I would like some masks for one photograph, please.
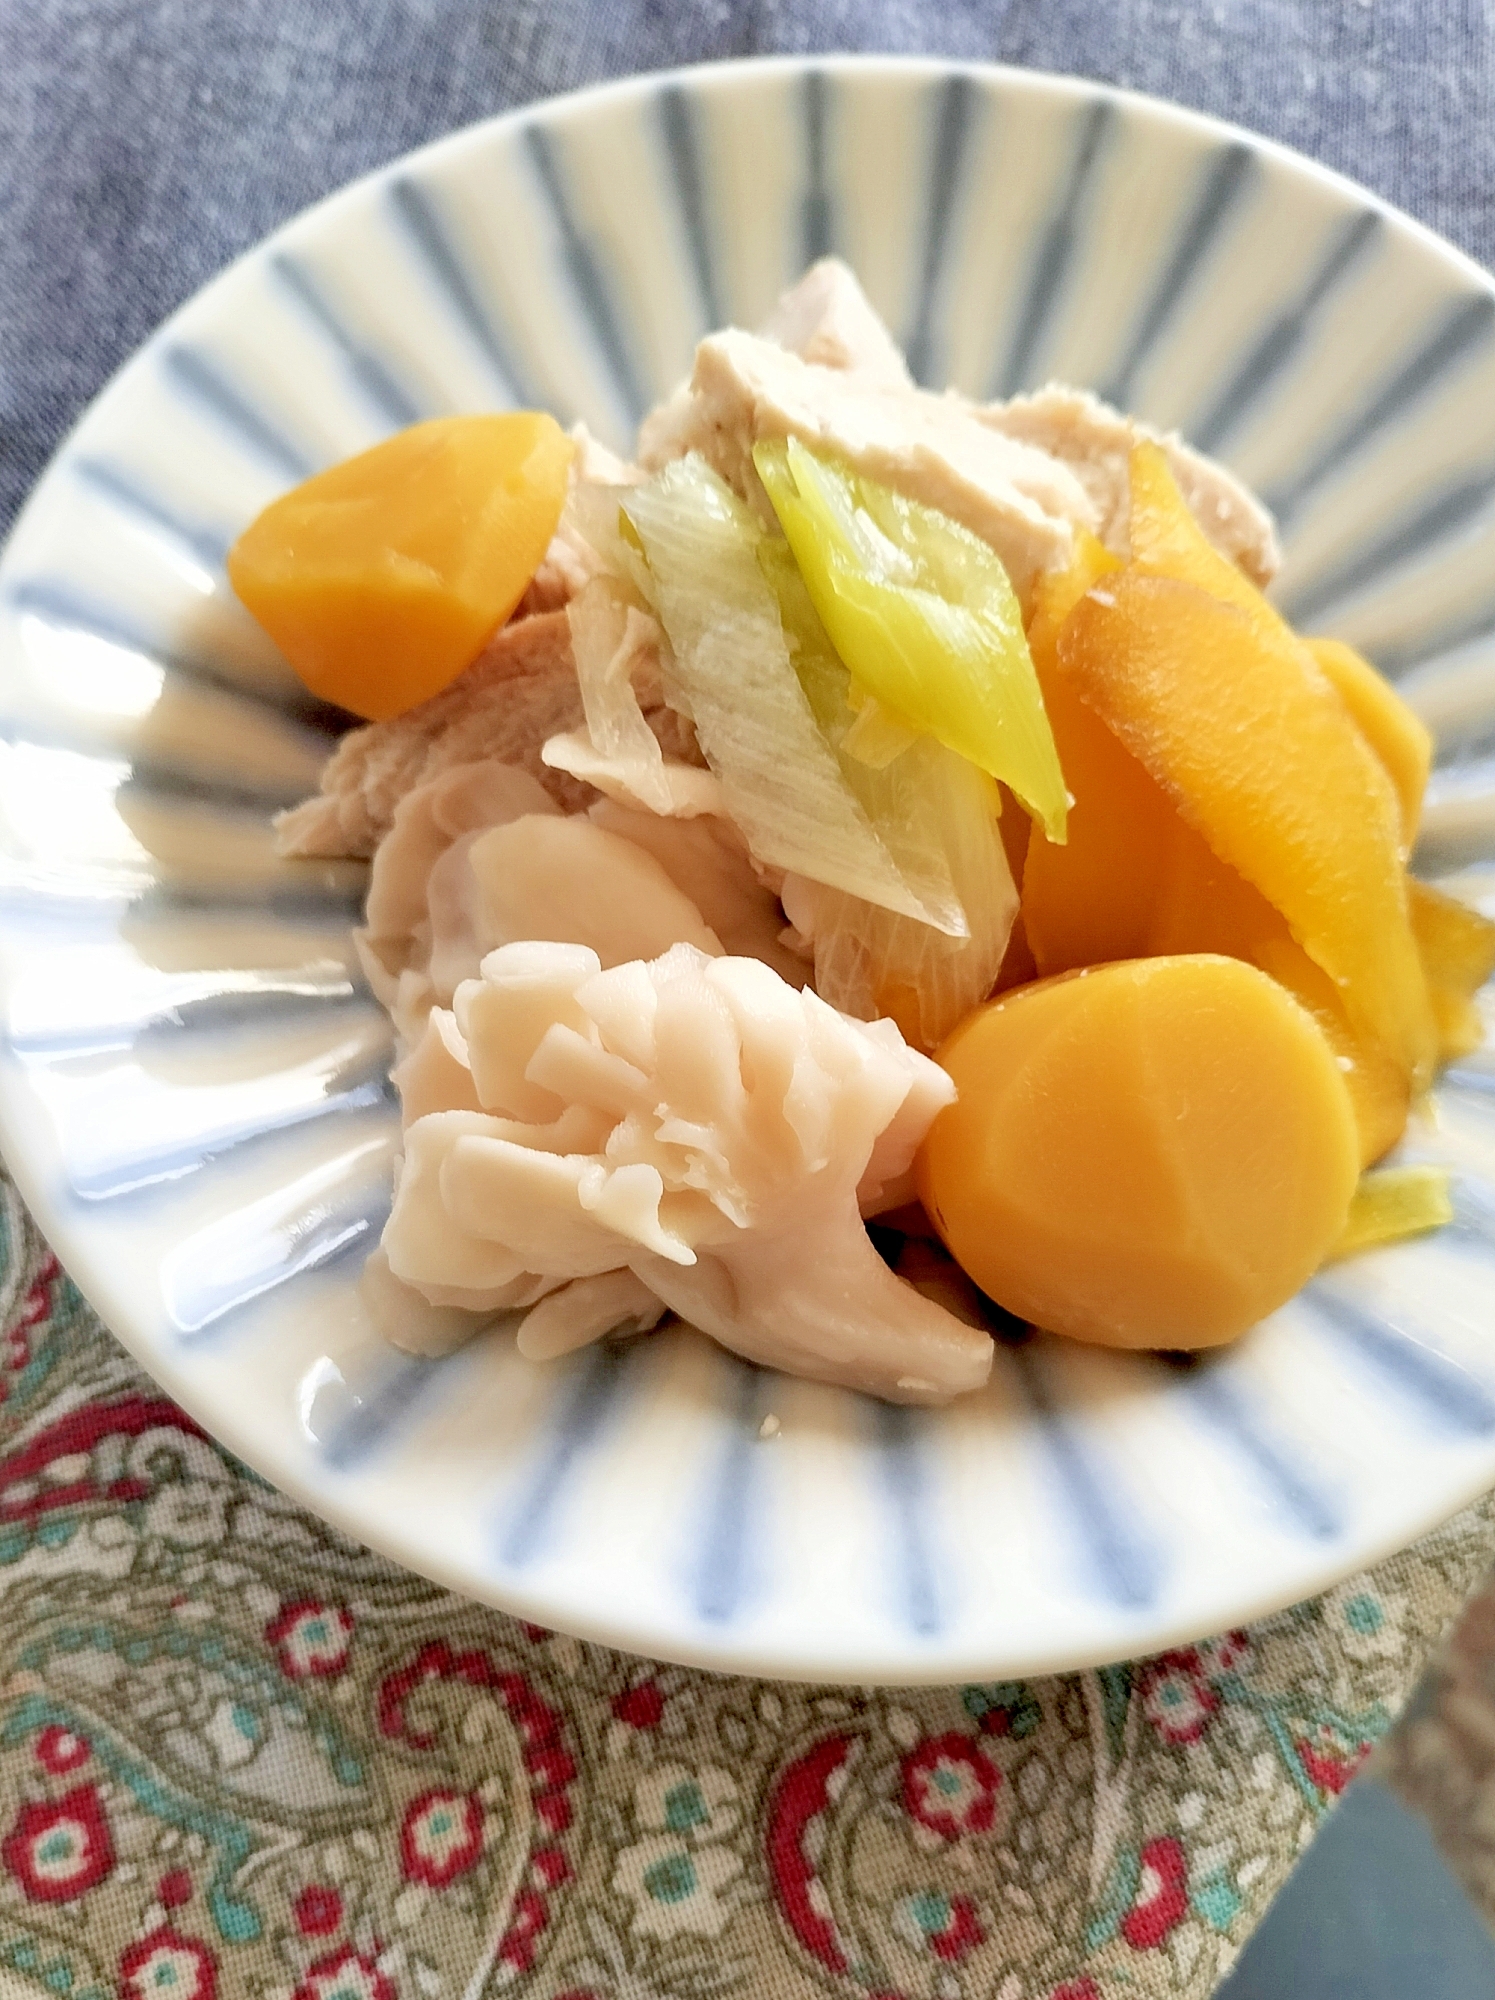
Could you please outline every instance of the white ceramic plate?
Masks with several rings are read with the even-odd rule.
[[[1234,130],[1120,93],[1027,74],[898,61],[752,64],[638,80],[465,131],[337,195],[252,252],[177,315],[99,398],[34,494],[0,569],[0,1138],[25,1195],[92,1303],[168,1391],[251,1466],[337,1524],[420,1572],[535,1621],[666,1658],[792,1677],[891,1682],[976,1680],[1126,1657],[1266,1614],[1405,1542],[1495,1481],[1495,1056],[1460,1064],[1412,1144],[1458,1169],[1459,1221],[1435,1239],[1340,1266],[1233,1350],[1190,1369],[1043,1341],[999,1353],[990,1390],[944,1413],[912,1413],[756,1372],[680,1332],[537,1369],[501,1334],[441,1364],[403,1361],[377,1346],[351,1284],[386,1210],[393,1131],[385,1021],[359,984],[347,941],[362,870],[276,861],[270,815],[311,787],[329,743],[325,724],[226,590],[221,558],[236,531],[284,485],[422,415],[516,403],[544,405],[621,446],[710,325],[756,321],[809,258],[832,247],[852,261],[926,380],[1001,394],[1052,376],[1088,384],[1222,455],[1278,508],[1289,555],[1278,598],[1294,618],[1352,639],[1397,678],[1440,737],[1420,866],[1495,904],[1495,296],[1475,267],[1350,184]]]

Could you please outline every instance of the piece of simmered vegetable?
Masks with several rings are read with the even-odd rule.
[[[757,861],[799,874],[958,936],[969,930],[942,856],[925,854],[905,872],[849,783],[793,663],[778,598],[758,558],[764,531],[745,505],[699,456],[693,454],[667,465],[655,478],[627,492],[622,511],[642,549],[656,609],[671,644],[667,690],[692,719],[703,754],[720,780],[728,811]]]
[[[1341,698],[1366,743],[1386,771],[1396,793],[1400,809],[1404,859],[1416,839],[1433,748],[1430,731],[1375,668],[1351,647],[1335,639],[1317,638],[1304,642],[1312,657]]]
[[[1388,780],[1329,685],[1305,668],[1300,647],[1194,585],[1128,569],[1081,602],[1058,640],[1060,667],[1077,693],[1157,781],[1217,855],[1260,890],[1339,989],[1352,1020],[1402,1058],[1417,1090],[1431,1079],[1434,1039],[1426,985],[1410,928],[1397,803]]]
[[[1229,1341],[1289,1298],[1313,1272],[1342,1233],[1359,1171],[1358,1135],[1341,1072],[1314,1019],[1274,979],[1231,957],[1191,955],[1102,966],[1012,991],[973,1015],[939,1052],[959,1095],[933,1124],[920,1152],[919,1192],[947,1247],[975,1282],[1006,1309],[1053,1332],[1120,1347],[1198,1348]]]
[[[513,612],[545,554],[564,504],[574,444],[544,412],[512,412],[436,419],[410,428],[316,475],[271,503],[238,539],[226,565],[232,586],[312,692],[373,721],[399,714],[440,692],[472,662],[489,636]]]
[[[1344,1230],[1329,1254],[1338,1258],[1429,1231],[1452,1221],[1454,1213],[1449,1191],[1449,1171],[1442,1167],[1422,1164],[1387,1168],[1363,1175],[1352,1199]]]
[[[1360,1131],[1362,1165],[1380,1158],[1402,1134],[1411,1098],[1411,1072],[1400,1054],[1350,1020],[1343,992],[1302,947],[1281,912],[1239,871],[1227,864],[1059,668],[1057,645],[1071,613],[1093,586],[1110,595],[1107,581],[1122,565],[1090,538],[1081,537],[1071,569],[1040,580],[1029,639],[1073,801],[1067,842],[1061,847],[1035,838],[1028,848],[1023,881],[1023,925],[1037,974],[1044,977],[1114,959],[1207,952],[1242,958],[1278,980],[1313,1013],[1341,1064]]]
[[[1483,1023],[1474,996],[1495,970],[1495,924],[1476,910],[1414,878],[1408,883],[1411,921],[1427,979],[1438,1034],[1440,1060],[1452,1061],[1475,1050],[1484,1038]]]
[[[989,547],[956,521],[812,453],[794,439],[759,443],[753,459],[824,627],[860,690],[905,729],[927,733],[1007,785],[1054,840],[1064,839],[1066,793],[1027,644],[1019,605],[1004,567]]]

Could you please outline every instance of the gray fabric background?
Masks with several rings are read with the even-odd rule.
[[[691,60],[776,51],[861,50],[943,53],[1083,73],[1234,118],[1356,176],[1489,264],[1495,256],[1495,0],[168,0],[0,0],[0,532],[85,402],[161,319],[227,261],[311,200],[425,139],[503,108],[606,77]]]

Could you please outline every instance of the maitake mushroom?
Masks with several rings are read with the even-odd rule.
[[[575,944],[531,941],[506,944],[483,958],[480,977],[458,985],[453,1012],[436,1008],[400,1079],[412,1120],[376,1284],[397,1281],[450,1319],[536,1303],[518,1336],[523,1352],[549,1355],[669,1309],[750,1360],[907,1403],[939,1403],[982,1384],[991,1368],[992,1341],[895,1277],[876,1253],[860,1218],[903,1179],[932,1117],[954,1094],[943,1070],[907,1047],[891,1022],[854,1022],[751,957],[714,957],[688,944],[604,969],[596,951]]]

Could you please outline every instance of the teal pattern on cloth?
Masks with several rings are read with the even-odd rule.
[[[1249,1630],[1102,1672],[916,1692],[778,1686],[654,1665],[514,1622],[413,1578],[306,1515],[224,1454],[144,1378],[83,1304],[3,1179],[0,1186],[0,1916],[0,1984],[75,2000],[413,2000],[508,1990],[570,2000],[905,1996],[905,2000],[1200,2000],[1218,1984],[1306,1842],[1395,1716],[1495,1547],[1495,1509],[1487,1502],[1371,1572]]]

